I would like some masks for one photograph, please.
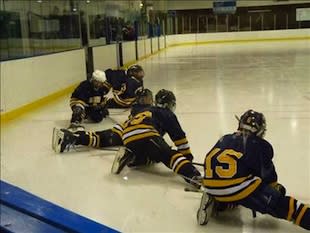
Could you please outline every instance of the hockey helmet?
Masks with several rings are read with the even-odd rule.
[[[143,66],[137,65],[139,64],[136,64],[129,66],[127,70],[127,74],[130,76],[132,76],[139,80],[142,80],[144,76],[144,71],[142,67]]]
[[[95,70],[92,74],[92,78],[90,80],[92,84],[94,89],[97,90],[103,86],[103,84],[106,80],[106,76],[104,71],[99,70]]]
[[[238,130],[243,131],[247,131],[256,135],[256,136],[263,137],[266,131],[266,122],[265,118],[263,114],[250,109],[251,110],[248,110],[240,117],[239,122]]]
[[[159,107],[171,109],[170,110],[173,112],[175,111],[176,105],[176,98],[172,91],[166,90],[167,89],[162,89],[156,94],[155,99],[155,105]]]
[[[106,81],[106,76],[104,71],[99,70],[95,70],[92,74],[92,79],[99,82],[103,82],[102,83]]]
[[[152,105],[153,103],[153,94],[151,90],[146,88],[141,88],[136,91],[136,98],[135,102],[136,104],[145,105]]]

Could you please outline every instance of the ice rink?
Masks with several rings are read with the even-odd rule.
[[[238,127],[234,114],[239,115],[250,108],[264,113],[267,121],[267,130],[266,138],[273,145],[275,153],[274,161],[279,175],[279,182],[285,185],[289,194],[305,202],[310,204],[310,41],[301,40],[297,41],[233,43],[172,47],[140,62],[145,70],[145,87],[152,89],[154,93],[163,88],[172,90],[177,98],[177,108],[176,113],[189,140],[196,162],[202,162],[205,155],[221,135],[233,132]],[[196,212],[199,205],[201,194],[184,192],[185,182],[162,164],[149,168],[131,170],[127,168],[118,176],[109,173],[116,152],[83,148],[63,154],[56,154],[51,150],[52,127],[68,127],[70,115],[69,95],[31,113],[25,115],[2,126],[1,133],[1,179],[63,207],[123,232],[194,232],[265,233],[269,232],[288,233],[307,232],[285,221],[258,214],[256,219],[252,218],[251,211],[243,208],[224,213],[209,222],[207,226],[199,226],[196,221]],[[97,130],[111,128],[115,121],[122,121],[126,119],[128,111],[111,110],[111,118],[99,124],[85,124],[87,130]]]

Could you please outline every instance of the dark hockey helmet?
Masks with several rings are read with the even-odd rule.
[[[127,74],[130,76],[132,76],[138,79],[138,80],[142,80],[144,76],[144,71],[142,67],[143,66],[137,65],[139,64],[135,64],[130,66],[129,66],[127,70]]]
[[[135,102],[136,104],[145,105],[152,105],[153,103],[153,94],[151,90],[146,88],[141,88],[136,91],[136,98]]]
[[[266,122],[265,118],[263,114],[255,111],[253,110],[248,110],[240,117],[239,122],[238,130],[243,131],[247,131],[256,135],[256,136],[263,137],[266,131]]]
[[[163,89],[162,89],[156,94],[155,99],[155,105],[159,107],[171,109],[170,110],[173,112],[175,111],[176,105],[176,98],[172,91],[167,90]]]

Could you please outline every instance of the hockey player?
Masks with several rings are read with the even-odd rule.
[[[122,136],[119,134],[120,124],[116,124],[113,128],[101,131],[91,132],[93,131],[86,131],[82,129],[77,131],[73,133],[71,131],[64,129],[60,129],[54,128],[53,133],[53,142],[52,140],[53,150],[57,153],[62,153],[66,151],[69,151],[71,147],[79,145],[92,147],[95,148],[104,148],[108,147],[123,146]],[[153,99],[152,92],[148,89],[141,89],[137,91],[137,97],[131,111],[134,112],[143,108],[151,106],[153,103]]]
[[[83,120],[87,118],[95,122],[100,122],[108,113],[106,103],[107,99],[105,96],[109,90],[105,86],[106,77],[104,72],[96,69],[93,73],[91,78],[80,83],[78,87],[74,91],[71,96],[70,102],[70,106],[72,110],[72,116],[70,121],[71,123],[69,127],[70,129],[75,130],[79,127]]]
[[[200,174],[197,169],[193,166],[191,162],[193,158],[186,136],[173,112],[176,105],[176,100],[174,95],[171,91],[161,90],[156,94],[155,106],[152,106],[153,100],[152,93],[147,89],[139,92],[135,105],[133,105],[130,117],[124,124],[117,124],[112,129],[96,132],[91,132],[79,131],[74,134],[64,129],[54,129],[53,138],[53,149],[57,152],[63,152],[72,145],[82,145],[100,148],[123,145],[126,145],[126,150],[116,156],[112,169],[114,173],[119,174],[126,165],[133,166],[145,165],[151,162],[163,162],[166,166],[184,177],[188,181],[199,178]],[[164,140],[162,136],[167,132],[178,149],[174,151]]]
[[[125,165],[132,166],[136,166],[148,164],[150,162],[162,162],[176,173],[181,175],[186,181],[195,185],[200,176],[199,172],[192,164],[193,157],[191,153],[189,144],[185,134],[180,125],[174,112],[176,105],[176,99],[174,94],[170,91],[163,89],[155,95],[155,106],[152,106],[135,111],[129,119],[115,131],[122,137],[123,143],[126,148],[125,152],[123,154],[119,153],[115,159],[112,168],[112,172],[118,174],[121,172]],[[162,136],[167,132],[177,148],[177,150],[172,149],[165,141]]]
[[[105,74],[107,78],[105,85],[108,89],[112,89],[113,96],[114,97],[108,100],[108,108],[130,108],[134,102],[136,97],[136,91],[143,88],[143,82],[144,72],[143,68],[139,65],[135,64],[130,66],[127,70],[115,70],[109,69],[105,70]]]
[[[71,97],[70,104],[72,111],[71,123],[69,127],[73,132],[82,129],[80,125],[85,118],[87,118],[95,122],[99,122],[109,114],[107,108],[129,108],[135,101],[137,91],[143,88],[143,81],[144,73],[143,68],[139,65],[136,64],[131,66],[126,70],[114,70],[108,69],[105,71],[96,70],[93,74],[91,79],[84,81],[76,88]],[[113,98],[109,99],[105,96],[112,89]]]
[[[238,131],[234,133],[225,135],[220,139],[206,156],[204,164],[205,168],[203,183],[205,190],[203,194],[200,207],[197,213],[197,217],[199,224],[203,225],[207,223],[214,207],[214,206],[237,205],[241,205],[245,207],[264,214],[269,214],[277,218],[284,219],[291,221],[303,228],[310,230],[310,207],[290,196],[286,196],[286,190],[283,185],[278,183],[277,175],[273,161],[273,149],[271,144],[263,139],[266,129],[266,122],[263,114],[252,110],[248,110],[243,114],[239,120]]]

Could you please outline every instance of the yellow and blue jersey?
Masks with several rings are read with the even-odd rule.
[[[152,106],[134,105],[130,116],[128,120],[122,124],[118,124],[114,126],[113,131],[122,137],[124,144],[125,145],[131,142],[144,139],[155,136],[162,136],[167,132],[169,136],[174,143],[180,153],[184,155],[191,154],[190,147],[184,131],[183,131],[175,114],[171,111],[169,109]]]
[[[237,133],[225,135],[220,139],[206,156],[204,164],[205,173],[203,181],[203,184],[209,194],[215,197],[216,200],[224,202],[232,202],[241,200],[245,198],[255,191],[259,187],[262,182],[269,184],[277,181],[277,176],[274,165],[272,161],[273,155],[273,149],[270,143],[263,139],[252,134],[245,139],[242,134],[237,132]]]
[[[105,85],[108,89],[112,88],[113,98],[116,103],[121,106],[126,107],[131,107],[136,98],[136,94],[137,90],[143,88],[143,81],[130,76],[129,76],[125,70],[115,70],[109,69],[105,71],[105,72],[107,79],[105,83]]]
[[[99,105],[105,103],[106,99],[105,95],[107,94],[109,90],[105,87],[100,88],[96,90],[93,87],[90,81],[86,80],[82,82],[81,82],[71,95],[70,104],[71,107],[75,105],[76,106],[77,105],[85,109],[86,107]]]

